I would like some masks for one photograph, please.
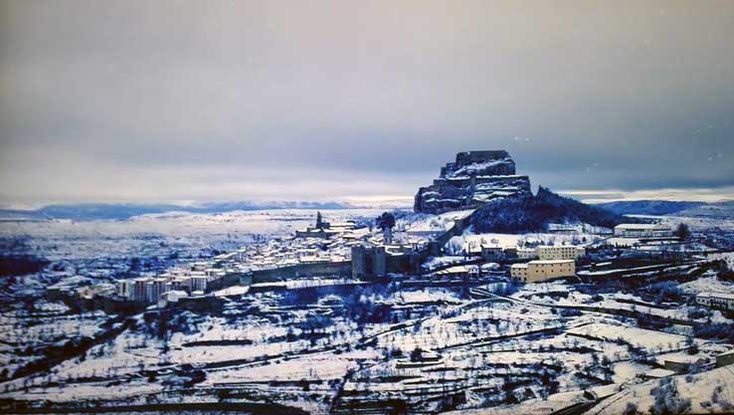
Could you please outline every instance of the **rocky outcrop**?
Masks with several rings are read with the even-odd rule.
[[[414,208],[415,212],[432,213],[440,213],[453,210],[476,208],[490,201],[500,198],[512,198],[532,195],[528,176],[515,174],[515,162],[505,150],[497,151],[475,151],[458,153],[455,162],[447,164],[441,168],[440,176],[429,187],[421,187],[416,195]]]

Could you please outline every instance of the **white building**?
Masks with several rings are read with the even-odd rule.
[[[534,248],[518,248],[517,251],[517,257],[520,259],[537,259],[538,257],[537,250]]]
[[[585,253],[585,248],[572,245],[562,245],[560,246],[539,246],[536,248],[537,256],[540,260],[567,260],[569,259],[574,260],[584,255]]]
[[[629,238],[658,238],[673,237],[673,230],[668,226],[660,224],[621,224],[614,227],[614,236]]]
[[[192,292],[199,291],[204,292],[206,291],[208,278],[205,276],[191,276],[189,281],[190,285],[190,291]]]
[[[701,305],[712,308],[730,311],[734,311],[734,294],[726,293],[699,293],[696,298],[696,302]]]
[[[189,296],[187,292],[180,290],[173,290],[167,292],[162,295],[162,299],[166,301],[168,303],[173,303],[177,302],[181,299],[183,298],[187,298]]]
[[[146,287],[150,281],[152,284],[152,279],[144,277],[139,278],[132,279],[132,288],[130,291],[130,295],[128,298],[133,301],[142,302],[147,302]]]
[[[117,288],[117,294],[121,297],[125,299],[130,299],[132,295],[133,283],[129,280],[121,280],[116,282]]]
[[[575,276],[575,261],[571,259],[566,260],[535,260],[527,263],[513,264],[511,267],[511,280],[518,282],[525,282],[529,283],[540,282],[555,278]]]
[[[157,303],[163,293],[171,290],[172,285],[168,278],[160,277],[156,278],[142,277],[118,282],[118,292],[122,297],[133,301],[153,304]]]

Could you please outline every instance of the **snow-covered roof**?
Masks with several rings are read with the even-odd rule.
[[[460,265],[456,265],[440,271],[436,272],[437,275],[444,275],[460,273],[468,273],[477,269],[477,267],[475,266]]]
[[[574,245],[540,245],[536,247],[538,248],[536,249],[545,250],[551,250],[567,248],[568,249],[583,249],[583,247],[581,247]]]
[[[719,298],[729,300],[734,300],[734,294],[728,293],[721,293],[706,292],[698,294],[698,297],[705,298]]]
[[[669,376],[674,375],[677,373],[671,370],[659,368],[656,368],[646,373],[645,375],[650,378],[661,378]]]
[[[665,229],[668,229],[668,227],[664,225],[658,224],[620,224],[614,227],[617,229],[641,230]]]
[[[167,292],[167,294],[173,295],[184,296],[188,296],[188,294],[186,291],[180,290],[172,290]]]
[[[683,364],[693,364],[705,360],[703,357],[681,353],[674,353],[665,355],[659,357],[659,361],[665,362],[669,362]]]
[[[561,264],[574,263],[574,260],[570,259],[563,260],[559,259],[560,260],[536,260],[530,261],[530,263],[535,264]]]

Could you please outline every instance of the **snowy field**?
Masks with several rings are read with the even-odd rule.
[[[3,397],[76,402],[104,399],[141,404],[156,402],[205,402],[219,399],[217,391],[223,389],[316,413],[326,413],[338,393],[340,408],[372,407],[385,399],[406,399],[421,410],[495,408],[522,403],[518,408],[557,407],[562,397],[573,403],[584,390],[593,389],[616,395],[623,385],[645,385],[644,375],[655,370],[654,363],[640,359],[640,353],[653,357],[684,349],[687,337],[671,332],[641,329],[611,315],[588,312],[565,313],[547,301],[556,293],[568,293],[568,303],[584,303],[589,298],[574,291],[573,285],[553,283],[524,286],[508,300],[475,299],[455,290],[436,288],[401,290],[364,287],[349,297],[328,296],[329,302],[291,303],[284,294],[262,293],[229,302],[222,312],[207,314],[184,312],[165,318],[168,330],[162,337],[158,329],[164,316],[135,316],[135,324],[114,339],[93,347],[83,355],[64,361],[50,371],[4,383]],[[699,357],[708,361],[729,348],[714,342],[699,341]],[[462,400],[451,404],[441,397],[452,391],[461,391]],[[178,391],[189,387],[198,392],[182,397]]]
[[[18,239],[28,246],[28,252],[51,260],[70,258],[96,258],[102,255],[109,257],[136,253],[143,254],[159,250],[161,242],[173,248],[214,247],[220,249],[236,249],[240,243],[251,242],[254,236],[261,237],[291,235],[296,229],[314,225],[317,211],[305,209],[290,209],[288,210],[238,211],[215,214],[168,213],[137,216],[126,220],[98,220],[77,222],[68,220],[55,220],[32,222],[0,222],[0,239],[9,240]],[[326,221],[341,222],[351,219],[373,218],[382,212],[374,209],[341,209],[322,212]]]
[[[197,402],[262,402],[284,405],[315,413],[347,413],[356,408],[383,413],[385,402],[401,401],[418,412],[467,411],[471,413],[546,413],[589,400],[587,392],[610,397],[594,409],[609,414],[624,412],[626,402],[635,402],[641,408],[656,404],[652,391],[661,382],[648,376],[663,373],[697,411],[726,408],[734,372],[712,368],[717,355],[732,349],[731,343],[712,337],[692,339],[696,326],[714,324],[731,325],[730,315],[697,307],[690,299],[699,292],[732,292],[732,285],[709,271],[676,287],[676,300],[658,304],[648,287],[604,289],[561,281],[513,286],[503,277],[486,286],[405,288],[397,283],[369,284],[348,279],[293,280],[281,285],[290,290],[314,290],[333,284],[352,286],[345,295],[281,292],[255,292],[247,287],[231,287],[217,292],[224,306],[206,311],[177,310],[171,314],[154,310],[118,320],[101,312],[79,314],[63,305],[37,298],[0,313],[0,361],[7,370],[0,379],[0,399],[30,399],[36,402],[135,404]],[[11,293],[21,287],[38,294],[49,282],[80,275],[99,280],[125,272],[155,272],[180,262],[204,259],[251,244],[281,252],[283,237],[313,223],[317,212],[307,210],[234,212],[210,215],[172,213],[142,216],[123,221],[0,223],[0,237],[5,243],[17,241],[13,249],[51,260],[50,269],[3,288]],[[590,244],[599,237],[589,234],[565,235],[546,233],[521,235],[475,234],[469,229],[451,242],[459,251],[479,245],[518,246],[542,244]],[[426,214],[399,218],[398,228],[427,232],[446,230],[464,213],[432,217]],[[665,357],[685,355],[689,352],[706,364],[691,379],[662,368]],[[326,221],[372,220],[379,210],[321,211]],[[433,257],[424,265],[431,270],[464,261],[463,254]],[[46,370],[36,370],[34,364],[63,349],[67,351]],[[678,323],[640,326],[644,317]],[[678,276],[688,278],[689,267],[680,267]],[[74,349],[81,342],[90,342],[90,348]],[[503,267],[492,264],[501,276]],[[646,277],[661,277],[656,270]],[[111,337],[93,340],[112,331]]]

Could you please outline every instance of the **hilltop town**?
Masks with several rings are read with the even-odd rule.
[[[586,413],[590,414],[720,412],[734,409],[734,227],[734,219],[660,215],[622,215],[562,197],[543,187],[533,194],[529,177],[517,174],[514,159],[505,151],[462,152],[440,169],[439,177],[416,193],[413,211],[370,209],[256,211],[215,214],[153,214],[105,225],[116,231],[103,236],[86,230],[84,223],[49,221],[18,222],[3,228],[4,249],[38,259],[7,277],[3,287],[0,393],[0,408],[5,411],[74,411],[94,408],[145,410],[207,409],[219,404],[248,412],[309,413]]]

